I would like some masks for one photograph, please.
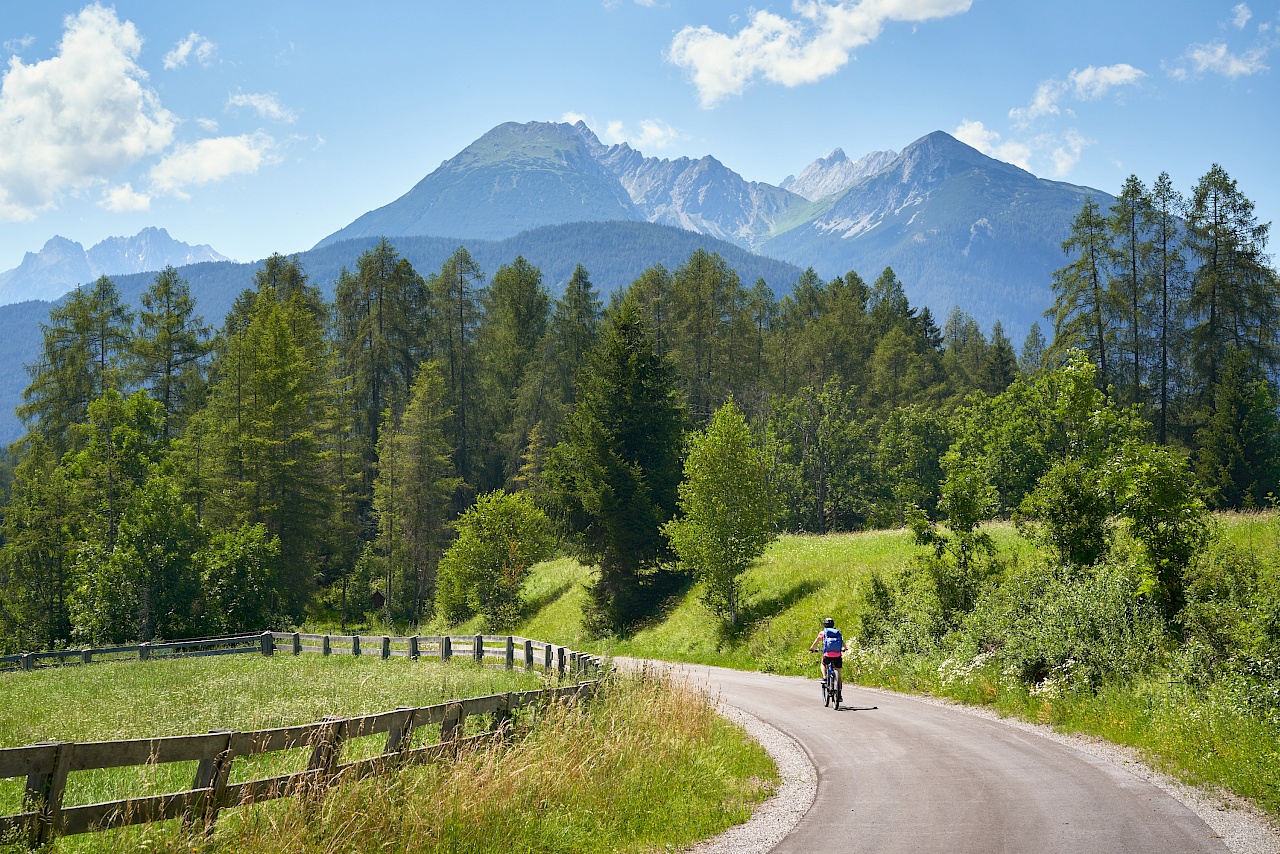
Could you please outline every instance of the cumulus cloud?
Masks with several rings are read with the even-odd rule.
[[[667,148],[679,138],[679,132],[663,121],[646,119],[639,122],[639,131],[635,133],[629,132],[624,123],[620,121],[612,121],[608,123],[602,137],[603,141],[613,144],[625,142],[637,149],[643,151]]]
[[[1149,75],[1126,62],[1114,65],[1073,70],[1065,81],[1053,79],[1040,83],[1027,106],[1011,109],[1009,116],[1024,125],[1043,115],[1060,115],[1060,102],[1066,98],[1077,100],[1096,100],[1117,87],[1136,85]]]
[[[697,89],[702,107],[712,107],[726,96],[741,94],[756,77],[791,87],[818,81],[836,72],[848,62],[853,51],[877,39],[886,24],[894,22],[920,22],[967,12],[973,0],[793,0],[792,7],[795,17],[787,18],[767,10],[752,10],[748,24],[731,36],[704,26],[687,26],[676,34],[668,50],[668,60],[686,71]]]
[[[1264,62],[1267,52],[1266,48],[1256,47],[1241,54],[1233,53],[1223,41],[1208,44],[1192,45],[1184,57],[1195,73],[1211,72],[1230,78],[1248,76],[1267,71],[1268,67]],[[1186,77],[1185,70],[1181,73],[1175,69],[1174,76],[1179,78]]]
[[[260,93],[239,93],[228,96],[227,107],[246,107],[255,111],[260,117],[264,118],[292,123],[298,118],[295,112],[283,106],[274,94]]]
[[[209,66],[216,51],[216,45],[202,36],[193,32],[181,41],[164,56],[163,63],[165,69],[172,70],[186,66],[193,56],[197,62],[203,66]]]
[[[151,199],[149,195],[135,191],[129,182],[122,185],[108,188],[104,193],[100,205],[108,210],[115,212],[139,212],[149,210]]]
[[[1247,5],[1241,3],[1232,8],[1232,25],[1239,29],[1243,29],[1252,17],[1252,12]]]
[[[952,132],[955,138],[989,156],[1018,166],[1029,171],[1032,151],[1028,144],[1012,141],[1002,141],[1001,134],[987,127],[980,121],[966,119]]]
[[[179,146],[150,170],[149,177],[154,191],[187,199],[186,187],[201,185],[236,175],[256,173],[260,166],[277,160],[275,141],[269,135],[258,133],[245,135],[213,138]]]
[[[94,4],[67,18],[58,54],[49,59],[28,65],[13,57],[0,85],[0,219],[28,219],[53,206],[62,194],[90,189],[141,158],[163,151],[172,141],[176,122],[147,83],[147,73],[135,63],[143,42],[133,24],[119,21],[113,9]]]

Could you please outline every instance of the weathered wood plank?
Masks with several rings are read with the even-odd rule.
[[[226,736],[217,734],[198,735],[102,742],[84,742],[76,744],[69,771],[77,771],[184,761],[196,761],[213,758],[226,747]]]
[[[51,769],[57,750],[57,744],[50,743],[19,747],[0,749],[0,779],[12,777],[27,777],[39,769]]]
[[[63,808],[57,834],[66,836],[107,829],[180,818],[188,811],[201,812],[208,791],[189,791],[185,792],[160,795]]]
[[[237,756],[255,755],[269,752],[308,747],[318,738],[320,733],[327,725],[323,721],[301,725],[265,730],[239,732],[232,734],[230,750]]]

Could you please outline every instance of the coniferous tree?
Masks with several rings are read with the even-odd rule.
[[[1122,370],[1119,355],[1115,370],[1122,401],[1129,404],[1144,403],[1144,365],[1151,335],[1152,261],[1154,247],[1145,229],[1152,215],[1152,201],[1145,186],[1135,175],[1131,175],[1125,182],[1107,220],[1111,241],[1111,248],[1109,268],[1113,274],[1109,282],[1113,312],[1119,318],[1117,352],[1123,354],[1128,363]]]
[[[477,488],[484,492],[494,491],[515,476],[528,440],[527,427],[516,417],[520,391],[548,328],[550,297],[542,285],[542,273],[522,257],[517,257],[512,264],[501,266],[491,279],[485,298],[484,319],[477,333],[477,349],[480,355],[479,383],[483,399],[485,445],[482,468],[477,479]]]
[[[71,639],[71,622],[68,597],[76,585],[74,567],[72,490],[52,448],[38,433],[27,438],[25,450],[14,471],[14,482],[3,516],[3,546],[0,550],[0,618],[3,630],[0,645],[8,652],[49,649],[65,646]]]
[[[48,325],[42,324],[43,340],[39,362],[27,367],[32,381],[23,394],[24,404],[17,410],[20,417],[49,441],[58,455],[74,448],[70,435],[71,426],[86,421],[89,405],[107,390],[122,388],[132,334],[132,315],[122,303],[113,282],[103,275],[92,286],[78,288],[60,305],[51,310]]]
[[[1044,355],[1047,347],[1047,343],[1042,333],[1038,322],[1033,322],[1025,338],[1018,360],[1018,366],[1021,373],[1025,376],[1029,376],[1040,370],[1044,364]]]
[[[1191,292],[1187,305],[1191,318],[1190,336],[1193,366],[1200,392],[1211,401],[1216,392],[1219,371],[1227,350],[1232,347],[1244,350],[1252,360],[1270,370],[1280,359],[1274,331],[1280,316],[1280,288],[1275,272],[1267,266],[1265,252],[1270,225],[1257,223],[1253,205],[1221,167],[1215,164],[1193,189],[1186,211],[1186,246],[1192,271]]]
[[[204,361],[212,349],[212,331],[195,312],[196,307],[187,283],[171,265],[157,274],[151,286],[141,297],[142,308],[138,316],[138,327],[132,347],[136,376],[140,382],[162,406],[165,415],[164,430],[166,438],[171,438],[182,430],[191,414],[202,404],[204,391]]]
[[[1158,392],[1157,437],[1160,444],[1167,444],[1171,389],[1173,382],[1173,362],[1181,343],[1180,313],[1186,294],[1186,265],[1179,246],[1180,212],[1183,207],[1182,197],[1175,189],[1167,172],[1162,172],[1152,187],[1145,226],[1150,236],[1153,255],[1152,267],[1156,304],[1155,319],[1158,342],[1157,372]]]
[[[435,598],[436,568],[448,540],[452,511],[452,498],[459,485],[444,430],[449,414],[445,401],[444,383],[437,362],[423,362],[412,387],[408,404],[399,418],[388,412],[381,431],[374,499],[378,535],[375,544],[385,567],[384,592],[390,617],[421,622]]]
[[[1054,273],[1053,288],[1056,296],[1054,306],[1045,313],[1054,320],[1054,336],[1049,352],[1051,359],[1061,359],[1070,349],[1083,349],[1098,367],[1097,381],[1104,390],[1111,378],[1109,359],[1114,336],[1107,298],[1107,266],[1110,246],[1106,222],[1094,200],[1088,197],[1081,211],[1073,220],[1071,235],[1062,245],[1065,254],[1076,256],[1071,263]]]
[[[559,513],[581,538],[589,559],[599,567],[599,578],[591,589],[590,623],[601,631],[622,631],[656,607],[656,596],[649,581],[660,559],[667,555],[667,544],[659,529],[674,514],[681,471],[680,442],[686,419],[670,364],[655,352],[652,338],[638,309],[624,303],[609,321],[583,373],[577,402],[565,425],[564,438],[552,451],[543,475]]]
[[[432,323],[436,341],[432,355],[440,359],[443,367],[448,403],[452,413],[450,432],[457,472],[468,489],[473,489],[476,470],[476,456],[479,449],[478,433],[480,426],[478,414],[479,390],[477,386],[478,360],[475,343],[476,334],[481,323],[485,294],[483,273],[466,248],[460,245],[428,281],[432,310]]]

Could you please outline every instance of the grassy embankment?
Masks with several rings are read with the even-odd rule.
[[[1108,681],[1091,691],[1044,692],[976,662],[952,660],[940,650],[912,656],[890,655],[857,646],[846,659],[846,677],[865,685],[934,694],[1052,725],[1064,731],[1098,736],[1141,750],[1152,764],[1189,782],[1221,786],[1249,798],[1273,814],[1280,813],[1280,726],[1251,710],[1226,686],[1191,687],[1166,668],[1157,668],[1130,679]],[[873,570],[891,576],[902,571],[919,552],[908,532],[901,530],[850,535],[782,537],[745,576],[750,624],[739,636],[726,636],[699,602],[697,586],[670,604],[660,619],[625,640],[602,643],[583,636],[580,616],[588,570],[567,559],[538,566],[527,588],[541,605],[520,632],[603,652],[801,675],[810,673],[813,658],[806,651],[823,616],[833,616],[848,634],[856,634]],[[1280,578],[1280,522],[1274,514],[1218,516],[1222,536]],[[991,527],[1001,559],[1014,566],[1032,559],[1035,548],[1007,524]]]
[[[529,737],[513,744],[482,748],[454,763],[418,767],[334,789],[320,802],[294,798],[225,812],[211,840],[187,837],[176,822],[60,839],[52,851],[172,850],[265,852],[434,851],[645,851],[688,844],[744,820],[774,784],[775,772],[762,750],[712,713],[704,699],[665,684],[619,679],[594,703],[547,712]],[[22,745],[45,739],[102,740],[202,732],[212,728],[267,728],[317,720],[328,714],[351,715],[542,685],[538,675],[452,663],[306,655],[273,657],[241,656],[149,662],[120,662],[4,676],[0,681],[0,746]],[[185,789],[194,775],[194,763],[72,774],[65,802],[76,804]],[[278,756],[271,764],[236,763],[232,781],[302,769],[308,756],[303,749]],[[14,812],[21,806],[21,779],[0,784],[0,812]],[[380,752],[382,736],[347,745],[344,759]],[[425,731],[414,744],[436,736]]]

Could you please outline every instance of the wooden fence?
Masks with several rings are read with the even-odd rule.
[[[499,694],[348,718],[332,717],[311,724],[245,732],[218,730],[208,734],[101,742],[51,742],[0,750],[0,778],[26,778],[23,812],[0,816],[0,841],[37,846],[57,837],[174,819],[211,833],[221,809],[266,801],[380,774],[405,765],[447,759],[463,747],[511,734],[518,710],[571,700],[595,690],[599,679],[542,690]],[[543,667],[549,674],[600,674],[599,659],[546,643],[507,636],[427,637],[401,638],[266,633],[205,641],[180,653],[180,644],[152,644],[150,654],[164,646],[164,655],[254,652],[270,656],[280,649],[294,653],[404,655],[444,659],[466,656],[474,661],[513,668],[518,660],[525,668]],[[155,764],[196,762],[191,788],[178,792],[83,805],[66,805],[62,801],[69,773]],[[231,783],[234,760],[301,748],[310,753],[303,771]],[[366,758],[343,757],[343,749],[351,740],[386,734],[382,753]],[[467,717],[488,714],[493,719],[485,732],[464,737]],[[415,730],[439,724],[437,742],[413,748]],[[71,661],[93,661],[102,650],[68,652]],[[54,654],[36,653],[33,665],[54,659]],[[134,650],[144,659],[149,655],[134,646],[111,651]]]
[[[590,675],[599,673],[599,658],[545,642],[512,636],[422,636],[404,637],[263,632],[258,634],[98,648],[24,653],[0,657],[0,672],[18,670],[29,671],[45,667],[127,658],[151,659],[251,653],[271,655],[277,652],[364,655],[417,658],[430,657],[446,661],[456,657],[465,657],[482,664],[494,664],[511,668],[519,664],[527,669],[540,668],[548,673]]]

